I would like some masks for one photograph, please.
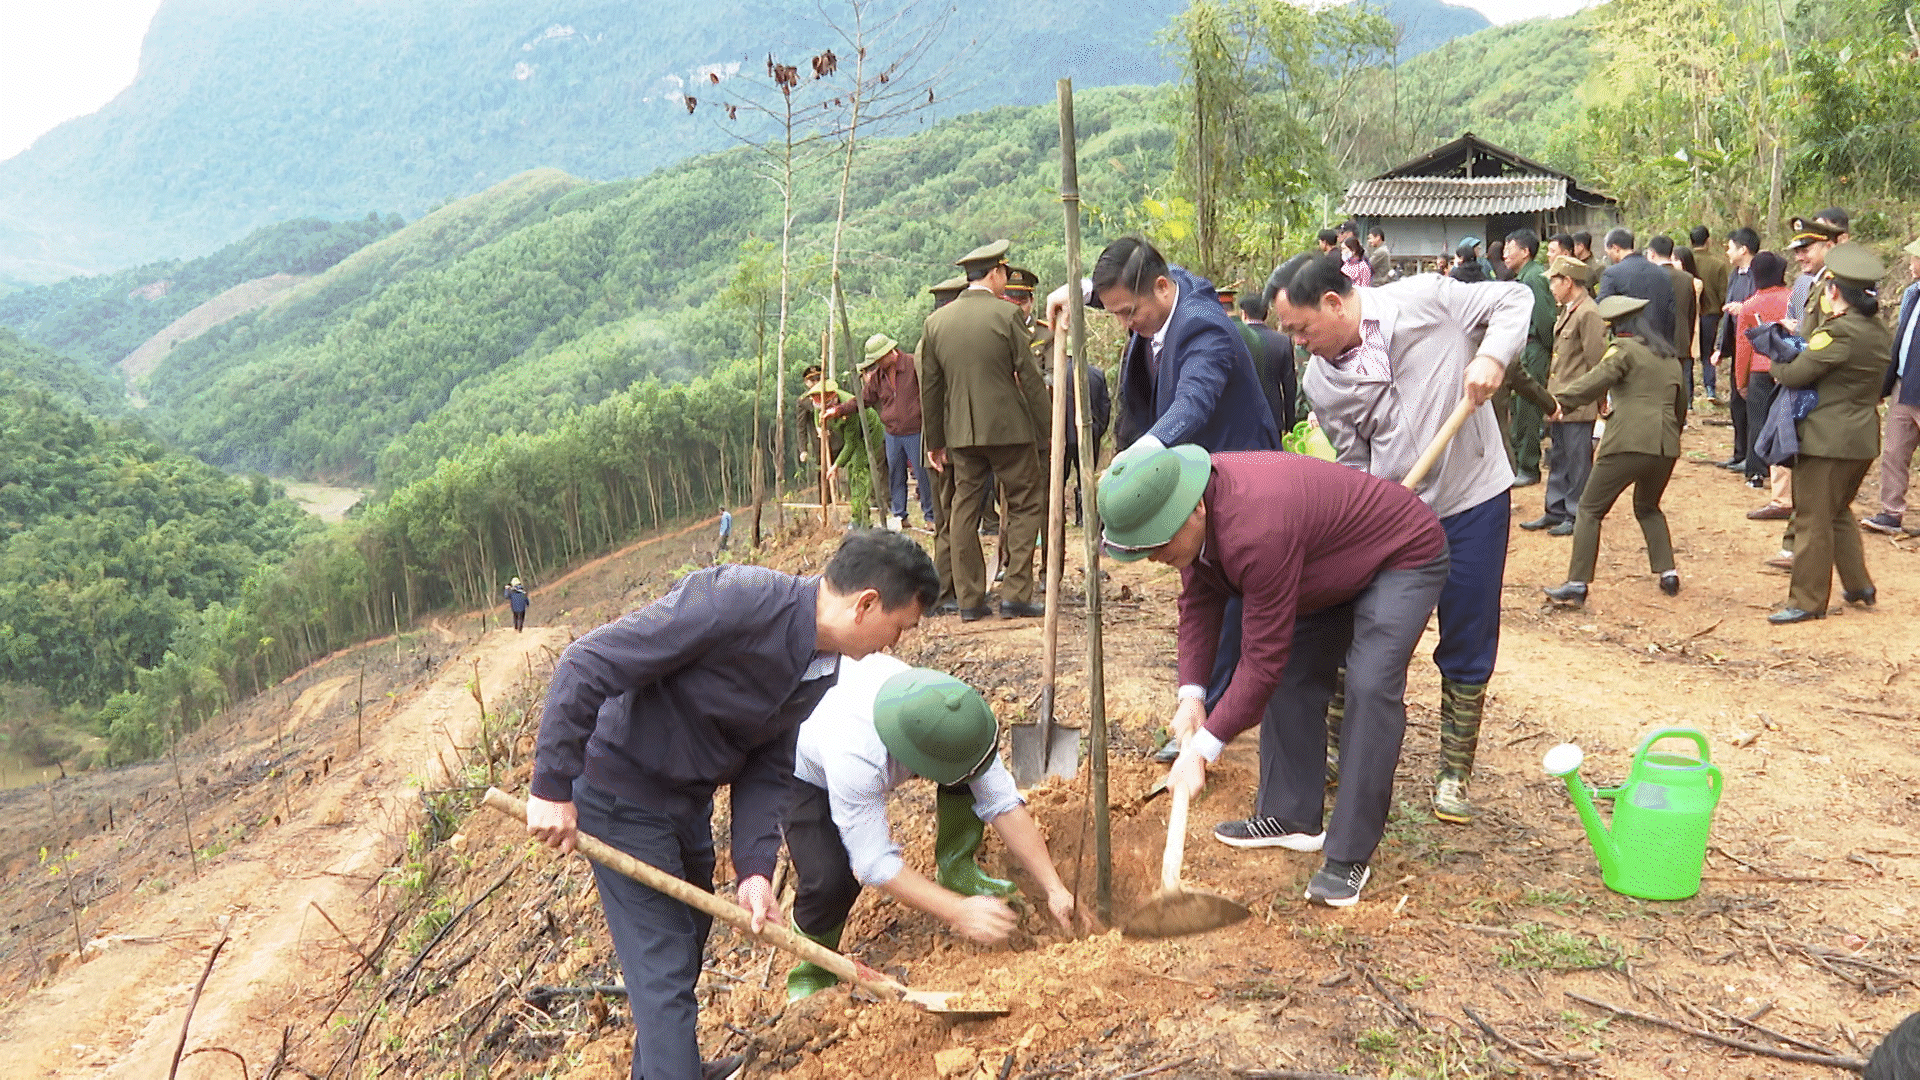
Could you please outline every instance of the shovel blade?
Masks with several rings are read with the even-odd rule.
[[[1148,938],[1167,938],[1202,932],[1227,926],[1249,917],[1251,911],[1242,905],[1217,894],[1185,890],[1158,893],[1129,915],[1122,924],[1125,936]]]
[[[1010,1005],[1003,1000],[975,991],[950,991],[906,990],[902,999],[928,1012],[967,1015],[1008,1015],[1011,1011]]]
[[[1022,788],[1032,787],[1047,776],[1058,776],[1064,779],[1073,779],[1077,774],[1081,735],[1080,730],[1056,724],[1051,729],[1050,738],[1043,734],[1044,726],[1040,724],[1016,724],[1011,727],[1011,767],[1016,784]]]

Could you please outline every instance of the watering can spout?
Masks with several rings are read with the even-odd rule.
[[[1614,839],[1599,814],[1593,802],[1593,792],[1577,773],[1585,757],[1577,745],[1566,743],[1554,747],[1544,756],[1543,765],[1548,774],[1562,778],[1566,784],[1570,799],[1578,813],[1604,877],[1610,878],[1618,872],[1620,857]]]

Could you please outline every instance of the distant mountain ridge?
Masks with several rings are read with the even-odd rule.
[[[0,166],[0,278],[40,281],[210,250],[257,227],[303,215],[349,217],[375,210],[414,216],[533,168],[550,167],[594,181],[641,175],[681,159],[734,144],[712,109],[688,116],[680,90],[708,86],[707,72],[755,71],[770,53],[795,60],[842,43],[814,17],[814,5],[764,0],[382,0],[165,0],[152,21],[135,84],[97,113],[63,124]],[[964,58],[927,121],[995,105],[1051,101],[1056,77],[1072,76],[1080,86],[1164,82],[1172,73],[1153,40],[1184,0],[1031,0],[992,24],[967,11],[955,13],[928,61],[936,69]],[[935,17],[940,6],[915,6],[914,17]]]
[[[758,70],[769,54],[796,61],[825,47],[846,48],[814,16],[814,5],[767,0],[657,0],[645,5],[593,0],[164,0],[150,25],[136,82],[99,112],[63,124],[0,166],[0,281],[43,282],[155,260],[203,254],[262,226],[301,216],[337,218],[396,212],[409,218],[533,168],[551,168],[594,181],[631,177],[734,143],[712,109],[688,116],[681,91],[712,100],[728,94],[708,76]],[[1155,39],[1187,0],[1030,0],[989,23],[973,8],[955,9],[926,66],[957,68],[923,123],[997,105],[1051,102],[1057,77],[1072,77],[1078,87],[1164,83],[1176,74]],[[1377,0],[1402,31],[1401,60],[1488,25],[1478,13],[1434,0]],[[939,5],[909,6],[915,18],[937,17]]]

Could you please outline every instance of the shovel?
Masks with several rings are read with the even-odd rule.
[[[1064,559],[1065,448],[1067,421],[1065,389],[1067,385],[1066,334],[1056,333],[1053,344],[1053,385],[1049,477],[1049,512],[1047,525],[1042,703],[1039,724],[1016,724],[1011,729],[1012,772],[1019,787],[1030,787],[1048,775],[1071,779],[1076,775],[1080,742],[1080,730],[1055,724],[1055,704],[1060,596]]]
[[[755,933],[748,911],[630,856],[585,833],[577,833],[576,848],[581,855],[734,927],[750,938],[809,961],[882,1000],[903,1000],[928,1012],[979,1015],[1006,1015],[1011,1007],[979,992],[914,990],[850,958],[797,935],[781,925],[768,923]],[[493,787],[488,789],[483,800],[486,806],[523,823],[526,819],[526,803]]]
[[[1436,463],[1451,441],[1475,409],[1470,399],[1463,397],[1404,478],[1401,485],[1410,491],[1416,489]]]
[[[1223,896],[1202,891],[1182,889],[1180,880],[1188,813],[1188,797],[1182,790],[1173,790],[1169,821],[1169,833],[1163,858],[1161,890],[1127,917],[1122,926],[1123,933],[1132,937],[1162,938],[1180,936],[1224,927],[1247,918],[1250,913],[1246,907]]]

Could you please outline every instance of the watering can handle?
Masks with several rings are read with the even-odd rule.
[[[1694,743],[1699,750],[1702,764],[1710,764],[1710,745],[1706,735],[1695,729],[1679,727],[1669,727],[1654,731],[1643,741],[1635,755],[1636,759],[1646,754],[1655,743],[1667,738],[1677,738],[1686,739]]]

